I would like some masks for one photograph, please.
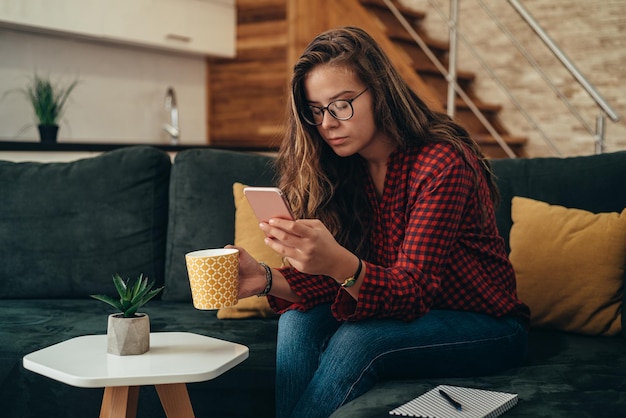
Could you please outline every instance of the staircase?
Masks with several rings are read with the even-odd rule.
[[[382,0],[359,0],[385,28],[388,35],[394,44],[406,52],[412,61],[413,67],[419,76],[435,91],[442,106],[446,105],[448,84],[445,78],[415,42],[411,36],[398,21]],[[528,139],[511,136],[497,117],[502,107],[497,104],[485,103],[478,97],[472,87],[475,76],[473,73],[457,69],[457,82],[517,156],[524,156],[523,148]],[[506,157],[505,153],[461,98],[457,96],[455,103],[455,120],[467,129],[478,143],[486,154],[492,157]],[[448,43],[433,39],[424,30],[421,23],[426,16],[425,13],[407,8],[394,0],[393,3],[412,26],[415,31],[425,42],[441,63],[447,68],[448,62]]]
[[[317,17],[310,9],[293,10],[301,7],[298,0],[237,0],[238,23],[237,58],[233,60],[210,60],[207,66],[209,145],[242,148],[276,148],[281,141],[281,127],[286,109],[286,89],[291,66],[289,56],[300,52],[303,47],[295,44],[298,37],[293,31],[307,31],[302,26],[316,27],[309,22]],[[427,104],[434,102],[439,111],[445,109],[447,93],[447,82],[387,7],[382,0],[341,0],[344,10],[336,11],[328,9],[336,3],[316,4],[318,10],[326,10],[328,14],[345,14],[348,18],[324,17],[329,28],[342,24],[350,24],[381,32],[388,45],[381,45],[386,49],[395,65],[409,67],[418,77],[418,87],[428,90]],[[512,137],[498,119],[500,105],[481,102],[472,88],[474,74],[458,69],[457,74],[459,84],[517,156],[523,156],[526,138]],[[457,97],[455,119],[471,133],[485,154],[494,159],[508,156],[461,99]],[[432,39],[424,31],[421,24],[426,14],[409,9],[394,1],[398,8],[443,64],[447,65],[448,43]],[[425,96],[426,92],[418,89],[412,86],[418,94]],[[353,9],[346,13],[346,6]]]

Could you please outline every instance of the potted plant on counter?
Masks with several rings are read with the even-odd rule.
[[[109,315],[107,330],[107,352],[119,356],[144,354],[150,347],[150,327],[148,314],[142,313],[137,313],[138,309],[159,293],[164,287],[153,289],[154,283],[149,283],[147,277],[139,276],[133,284],[122,279],[118,274],[114,274],[113,280],[119,299],[104,295],[90,295],[91,297],[104,302],[116,308],[121,312]]]
[[[50,79],[35,74],[26,87],[21,90],[28,99],[33,107],[37,121],[41,142],[56,142],[59,125],[58,125],[63,113],[66,102],[70,94],[77,84],[78,80],[75,81],[66,86],[54,85]]]

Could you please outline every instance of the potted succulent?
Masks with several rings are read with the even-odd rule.
[[[148,351],[150,347],[150,327],[148,314],[142,313],[137,313],[138,309],[159,293],[163,288],[152,289],[155,282],[148,282],[148,278],[141,274],[132,285],[129,280],[124,281],[119,274],[115,274],[112,279],[120,299],[118,299],[105,295],[90,295],[91,297],[104,302],[116,308],[121,312],[109,315],[107,330],[107,353],[121,356],[142,354]]]
[[[59,126],[58,124],[62,116],[65,104],[70,94],[77,84],[77,80],[66,86],[54,85],[50,79],[35,74],[29,84],[24,88],[20,90],[28,99],[33,107],[38,123],[38,128],[42,142],[56,142]]]

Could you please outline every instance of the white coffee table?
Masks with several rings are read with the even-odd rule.
[[[205,381],[215,378],[248,358],[249,351],[246,346],[196,334],[181,332],[166,332],[164,333],[151,333],[150,350],[145,354],[134,356],[118,356],[107,354],[107,346],[106,335],[91,335],[74,338],[37,351],[23,357],[23,364],[26,369],[73,386],[89,388],[105,387],[99,418],[127,417],[136,417],[139,387],[143,385],[154,385],[168,418],[186,418],[195,417],[185,383]]]

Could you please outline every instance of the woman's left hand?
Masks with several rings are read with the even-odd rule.
[[[336,277],[345,269],[343,261],[353,259],[355,257],[351,252],[340,245],[321,221],[314,219],[303,219],[296,221],[274,218],[267,223],[261,223],[261,228],[266,236],[265,243],[288,260],[291,266],[304,273],[311,274],[319,274]]]
[[[231,245],[228,245],[224,248],[231,248],[239,250],[239,282],[238,299],[258,294],[264,289],[266,283],[265,276],[265,270],[244,248]]]

